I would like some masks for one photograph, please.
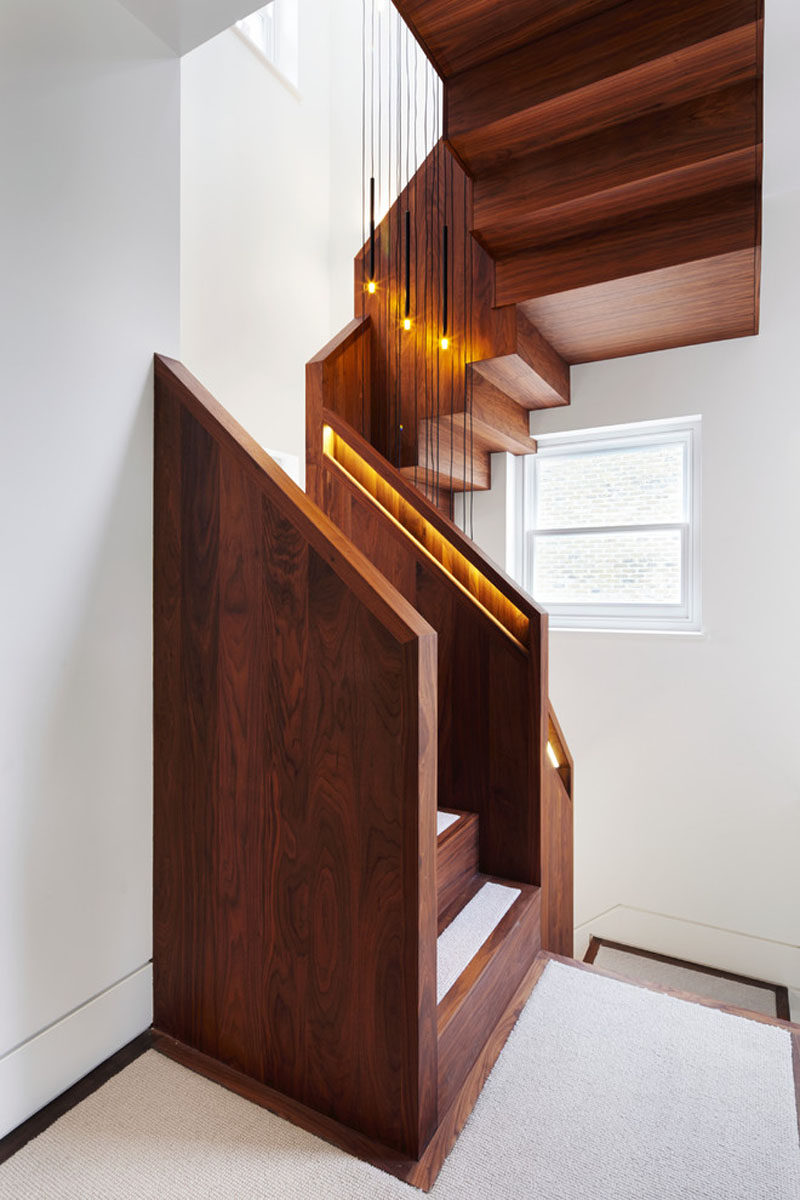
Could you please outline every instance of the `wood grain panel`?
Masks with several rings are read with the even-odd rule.
[[[487,7],[486,0],[400,0],[395,6],[413,31],[440,74],[446,78],[477,64],[500,56],[517,47],[554,30],[576,23],[616,4],[620,0],[504,0],[504,4]]]
[[[442,1113],[447,1112],[459,1094],[477,1057],[523,979],[527,976],[540,948],[539,939],[540,894],[538,888],[522,888],[522,894],[514,903],[456,983],[440,1003],[438,1011],[439,1041],[439,1108]]]
[[[397,468],[419,467],[414,482],[432,492],[434,504],[450,516],[452,491],[488,486],[488,463],[472,456],[463,423],[460,448],[442,453],[441,436],[454,416],[469,409],[468,364],[475,361],[488,371],[488,362],[499,356],[516,355],[514,362],[498,368],[493,382],[527,408],[569,397],[569,367],[524,316],[519,318],[513,308],[494,308],[494,263],[471,234],[472,184],[446,144],[440,141],[376,231],[376,292],[365,293],[365,251],[357,256],[355,266],[355,304],[369,322],[370,442]],[[319,395],[335,388],[322,380],[326,351],[337,361],[340,347],[332,344],[308,366],[307,430],[319,429]],[[411,330],[403,330],[405,287],[402,249],[407,209],[412,229]],[[448,282],[448,350],[439,349],[442,326],[442,230],[448,226],[449,265]],[[327,407],[343,416],[362,433],[361,422],[345,415],[336,396]],[[359,395],[360,383],[356,378],[349,384],[353,395]],[[309,459],[312,477],[316,460]],[[351,355],[354,371],[359,359]],[[430,440],[438,429],[439,441]],[[343,343],[351,335],[342,331]]]
[[[154,768],[154,796],[181,796],[183,789],[181,746],[182,695],[181,686],[181,410],[178,400],[163,387],[156,396],[154,421],[153,688]],[[187,926],[190,919],[192,900],[189,880],[184,873],[184,856],[178,852],[182,830],[182,815],[178,805],[154,804],[154,844],[162,848],[163,869],[154,871],[153,934],[155,947],[169,946],[173,929]],[[182,983],[189,975],[189,963],[183,958],[185,947],[180,942],[171,957],[154,954],[153,965],[155,1021],[163,1020],[166,1013],[180,1028],[187,1028],[191,1017],[191,996]]]
[[[578,234],[601,223],[643,213],[666,203],[753,180],[755,165],[753,149],[759,143],[757,82],[747,81],[733,87],[531,154],[492,174],[479,178],[474,185],[474,231],[493,256],[502,257],[526,247]]]
[[[512,157],[662,108],[758,75],[758,38],[756,26],[761,14],[757,0],[702,0],[688,8],[682,0],[632,0],[459,75],[448,83],[445,94],[445,133],[461,160],[474,176],[491,171]]]
[[[221,423],[189,376],[158,361],[156,400],[156,499],[166,501],[157,518],[156,555],[156,676],[154,898],[155,1019],[158,1028],[211,1058],[377,1140],[418,1157],[437,1125],[435,809],[436,639],[434,632],[277,468],[247,453],[246,441],[230,418]],[[178,726],[158,723],[168,701],[180,715]]]
[[[408,599],[438,634],[438,794],[441,807],[480,813],[481,868],[499,876],[525,882],[538,882],[538,794],[530,776],[530,740],[536,736],[538,727],[530,706],[530,659],[522,646],[475,604],[461,586],[364,491],[333,459],[324,459],[325,507],[353,543],[371,556],[372,561]],[[410,576],[403,563],[414,562],[414,576]]]
[[[753,248],[758,224],[757,192],[754,184],[693,199],[676,206],[667,206],[647,216],[610,229],[553,243],[498,261],[496,271],[496,294],[498,303],[510,304],[673,266],[678,262],[696,261]]]
[[[752,248],[709,259],[702,259],[531,300],[522,306],[569,362],[579,363],[711,341],[722,338],[752,335],[759,331],[753,300],[759,289],[756,255]]]
[[[211,891],[198,883],[215,876],[215,785],[218,767],[218,669],[219,597],[217,584],[219,539],[219,449],[211,436],[182,408],[180,416],[181,532],[180,582],[181,642],[179,711],[181,715],[180,751],[181,799],[186,811],[181,818],[193,831],[173,852],[185,854],[183,873],[186,886],[193,895],[183,914],[187,921],[183,946],[184,988],[184,1012],[191,1041],[201,1044],[211,1053],[217,1054],[218,1016],[214,954],[217,933]]]
[[[452,907],[465,893],[468,886],[478,871],[478,817],[473,813],[458,813],[459,820],[444,831],[437,839],[437,889],[438,933],[444,928],[442,917],[446,913],[451,921],[455,914]]]
[[[545,766],[545,783],[542,801],[542,887],[541,930],[542,948],[572,958],[574,931],[573,908],[573,808],[572,801],[557,770],[548,762]]]
[[[434,1136],[420,1158],[411,1158],[354,1131],[227,1066],[160,1033],[153,1034],[154,1048],[172,1059],[319,1137],[424,1191],[431,1189],[447,1156],[470,1115],[478,1096],[525,1004],[547,963],[548,959],[540,955],[536,959],[498,1020],[478,1055],[450,1109],[442,1118]]]

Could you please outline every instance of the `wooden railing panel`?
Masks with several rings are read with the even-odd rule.
[[[436,746],[435,633],[262,452],[248,452],[247,439],[227,415],[222,422],[191,377],[159,360],[156,387],[154,988],[156,1029],[384,1144],[417,1158],[437,1125],[435,812]]]
[[[471,593],[333,458],[324,454],[321,471],[323,507],[345,534],[407,599],[438,634],[438,805],[480,814],[480,868],[493,875],[529,883],[539,883],[539,803],[536,756],[533,750],[540,719],[533,703],[531,657],[526,646],[483,606],[477,595]]]
[[[542,809],[542,948],[568,957],[573,957],[574,926],[573,921],[573,805],[558,770],[548,762],[544,769],[544,785]]]
[[[438,631],[439,743],[439,804],[480,813],[481,869],[506,878],[538,884],[542,889],[542,947],[572,953],[572,810],[550,786],[546,748],[552,724],[564,754],[560,783],[571,778],[570,752],[550,707],[548,697],[548,615],[370,445],[337,414],[320,405],[308,411],[308,441],[323,467],[316,476],[315,498],[338,525]],[[330,454],[321,450],[327,436]],[[326,425],[336,438],[324,433]]]

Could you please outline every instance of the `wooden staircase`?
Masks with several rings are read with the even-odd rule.
[[[394,376],[381,357],[396,342],[392,322],[374,296],[362,305],[363,260],[357,259],[357,308],[373,321],[378,410],[388,392],[394,396],[388,420],[377,410],[366,435],[447,513],[454,492],[489,488],[491,451],[525,452],[526,410],[568,403],[571,364],[757,333],[760,263],[763,0],[569,0],[514,0],[499,7],[488,0],[398,0],[397,6],[444,81],[444,141],[402,195],[380,231],[387,253],[379,262],[378,291],[392,296],[402,282],[393,275],[390,247],[396,244],[402,211],[410,209],[427,276],[437,277],[438,242],[429,229],[448,222],[456,265],[451,282],[455,308],[471,310],[454,332],[455,382],[441,383],[442,356],[433,340],[417,346],[417,360],[436,360],[436,382],[415,362]],[[421,318],[435,327],[437,311],[421,299]],[[462,247],[470,267],[458,267]]]
[[[298,489],[179,363],[156,361],[154,990],[157,1046],[167,1054],[419,1187],[430,1187],[536,979],[540,950],[569,956],[572,948],[572,761],[548,699],[547,616],[450,521],[454,493],[490,487],[491,452],[530,453],[529,410],[568,404],[572,363],[756,332],[758,319],[761,104],[761,5],[748,0],[398,0],[397,5],[444,80],[445,133],[376,230],[374,288],[366,287],[367,247],[355,259],[355,319],[307,365],[307,496]],[[415,249],[413,281],[403,277],[402,239],[409,224]],[[442,345],[442,291],[447,286],[450,322]],[[403,292],[411,297],[410,329],[401,318]]]
[[[572,938],[572,765],[547,699],[547,617],[357,432],[337,410],[352,408],[368,323],[359,323],[309,368],[309,420],[317,419],[306,497],[178,362],[156,359],[154,622],[154,1028],[158,1050],[419,1187],[432,1185],[536,979],[539,950],[570,953]]]

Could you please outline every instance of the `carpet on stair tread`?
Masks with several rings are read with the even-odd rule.
[[[446,829],[459,820],[459,815],[452,813],[448,813],[438,810],[437,813],[437,836],[441,835]]]
[[[487,881],[440,935],[437,942],[437,1003],[441,1001],[491,934],[515,901],[521,894],[520,889]]]

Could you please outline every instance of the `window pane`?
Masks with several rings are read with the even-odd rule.
[[[647,532],[629,532],[535,536],[533,595],[537,601],[547,604],[577,603],[584,604],[681,604],[681,531],[672,529]]]
[[[681,523],[686,519],[684,511],[684,445],[677,441],[662,445],[600,450],[577,454],[542,455],[537,462],[537,511],[536,524],[538,528],[563,528],[660,523]]]

